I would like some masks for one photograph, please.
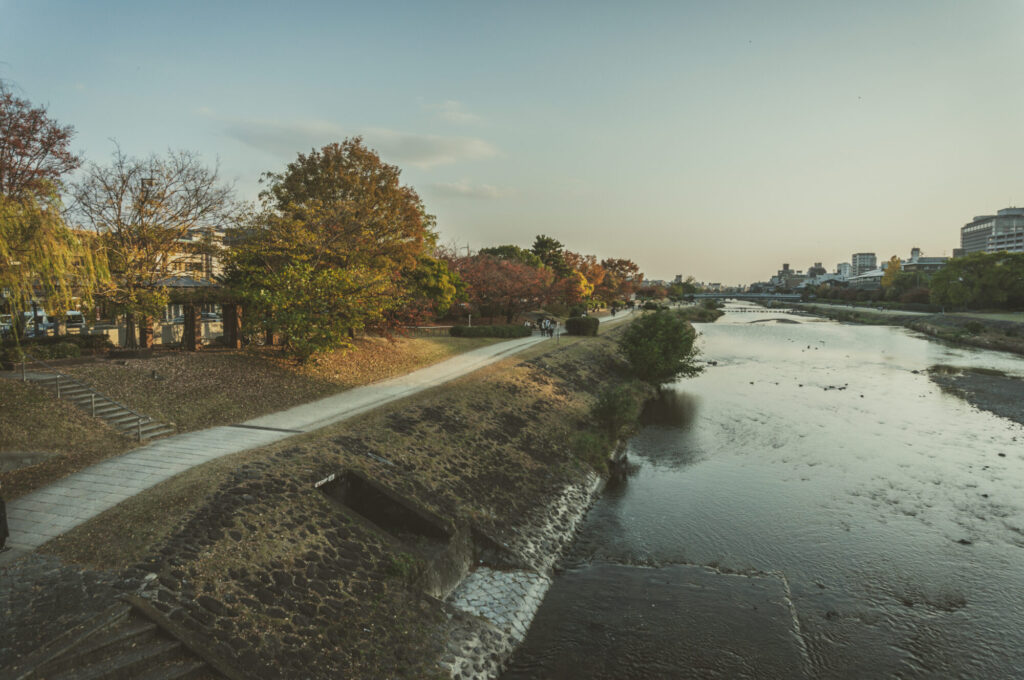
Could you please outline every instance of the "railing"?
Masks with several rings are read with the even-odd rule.
[[[33,364],[39,364],[54,374],[55,389],[57,398],[61,397],[62,379],[68,386],[76,386],[86,389],[90,394],[91,417],[96,417],[96,401],[97,397],[126,411],[137,418],[136,424],[138,440],[142,442],[142,426],[153,421],[151,417],[143,415],[107,396],[97,392],[91,387],[59,371],[53,366],[22,351],[22,380],[27,382],[26,358],[30,359]]]

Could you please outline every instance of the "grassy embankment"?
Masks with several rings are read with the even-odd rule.
[[[459,353],[496,342],[490,339],[440,338],[385,340],[377,338],[359,339],[354,350],[329,354],[314,363],[301,366],[283,358],[278,351],[248,351],[162,352],[152,359],[98,362],[61,367],[61,371],[73,376],[106,395],[158,421],[173,423],[179,432],[240,422],[355,387],[409,372]],[[61,402],[40,387],[11,380],[0,380],[0,475],[6,499],[13,498],[139,445],[66,402]],[[38,463],[5,470],[25,462],[30,453]]]
[[[339,424],[262,449],[229,456],[189,472],[129,500],[44,547],[43,551],[86,565],[109,569],[132,565],[159,574],[163,607],[181,606],[254,677],[439,677],[440,635],[447,616],[409,583],[417,561],[391,539],[339,512],[311,482],[343,469],[357,469],[447,519],[460,518],[504,543],[515,544],[520,531],[565,485],[584,481],[593,469],[601,469],[613,443],[607,440],[596,446],[589,412],[596,394],[613,385],[633,384],[616,352],[613,327],[595,338],[568,338],[546,343],[466,377]],[[201,594],[216,600],[226,613],[214,616],[194,603]]]

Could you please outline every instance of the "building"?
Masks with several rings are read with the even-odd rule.
[[[782,269],[778,270],[777,274],[770,279],[770,284],[775,287],[786,289],[793,289],[806,280],[807,276],[800,271],[795,271],[791,269],[788,263],[784,263]]]
[[[816,262],[813,266],[808,268],[807,272],[807,276],[812,278],[821,276],[826,274],[827,270],[822,266],[821,262]]]
[[[932,272],[937,271],[945,266],[949,259],[948,257],[926,257],[922,256],[920,248],[912,248],[910,257],[901,263],[901,270],[909,272]]]
[[[998,211],[996,215],[975,216],[973,220],[961,228],[961,249],[965,255],[976,252],[992,253],[1001,251],[1012,252],[1024,252],[1024,208],[1009,207]]]
[[[854,253],[851,258],[851,267],[850,276],[855,277],[877,268],[877,258],[875,253]]]
[[[884,275],[884,270],[881,268],[876,268],[852,277],[848,280],[849,286],[856,289],[865,290],[874,290],[881,287],[881,281]]]
[[[851,264],[846,262],[838,263],[836,267],[836,273],[840,279],[846,279],[850,277],[852,269]]]

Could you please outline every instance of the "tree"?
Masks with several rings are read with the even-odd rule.
[[[534,253],[514,245],[502,245],[499,246],[483,248],[478,252],[481,254],[491,255],[499,259],[514,261],[535,267],[545,266],[541,259]]]
[[[563,256],[568,267],[582,275],[585,279],[590,290],[587,296],[592,295],[595,289],[602,285],[606,275],[604,267],[599,264],[595,255],[584,255],[570,251],[564,251]]]
[[[263,209],[235,234],[236,245],[229,259],[229,282],[255,306],[255,317],[265,330],[284,333],[288,345],[301,358],[311,357],[311,352],[348,346],[351,334],[370,326],[387,330],[405,321],[409,305],[429,300],[439,311],[457,297],[459,285],[443,263],[429,256],[436,243],[433,216],[427,214],[416,191],[400,183],[400,168],[385,163],[357,137],[300,155],[281,173],[267,173],[262,177],[267,187],[261,194]],[[289,320],[274,288],[282,281],[292,282],[287,294],[301,307],[317,310],[302,323]],[[332,280],[329,287],[347,286],[347,299],[322,294],[318,286]],[[343,279],[332,279],[323,273],[336,270],[347,272]]]
[[[168,302],[166,280],[190,254],[190,248],[182,240],[193,230],[218,230],[230,225],[236,212],[232,189],[220,182],[217,170],[205,167],[196,155],[189,152],[171,152],[166,157],[130,158],[116,147],[110,166],[90,164],[72,190],[74,201],[71,211],[101,238],[113,283],[104,296],[127,318],[126,347],[136,347],[135,322],[138,316],[157,315]]]
[[[934,274],[931,280],[931,299],[933,304],[970,308],[1005,308],[1016,309],[1024,307],[1024,254],[996,253],[973,253],[965,257],[952,259],[940,270]]]
[[[23,194],[17,197],[0,195],[0,287],[6,294],[11,313],[15,315],[27,308],[27,301],[39,297],[46,299],[50,313],[59,315],[72,308],[74,300],[89,303],[96,287],[107,278],[105,262],[92,234],[72,231],[62,219],[60,201],[55,195],[41,196]]]
[[[552,272],[545,268],[536,268],[516,261],[500,259],[486,253],[456,259],[453,264],[462,279],[466,282],[470,301],[474,304],[481,315],[492,317],[503,315],[507,323],[512,323],[519,314],[538,307],[553,278]]]
[[[46,107],[34,107],[26,100],[14,96],[4,82],[0,80],[0,195],[13,196],[34,195],[47,203],[64,175],[80,167],[81,159],[70,151],[69,145],[75,130],[70,126],[61,126],[54,119],[48,118]]]
[[[899,257],[894,254],[890,259],[881,280],[880,284],[883,289],[888,289],[894,284],[901,271],[901,261]]]
[[[544,235],[537,235],[530,251],[539,258],[544,265],[552,270],[559,279],[569,275],[571,270],[566,263],[564,255],[564,247],[562,243],[551,237]]]
[[[620,338],[618,346],[637,378],[656,386],[666,383],[681,377],[690,377],[700,373],[702,369],[693,362],[698,352],[695,346],[696,333],[692,325],[675,312],[660,310],[645,315],[629,324]]]
[[[642,283],[644,277],[638,266],[629,259],[602,259],[601,265],[605,271],[605,276],[603,281],[596,291],[596,295],[604,301],[610,303],[614,301],[629,298]]]

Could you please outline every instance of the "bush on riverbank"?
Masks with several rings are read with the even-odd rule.
[[[691,377],[700,373],[702,369],[693,362],[699,352],[695,346],[696,332],[687,319],[679,313],[660,310],[646,315],[632,322],[624,331],[619,341],[619,350],[628,362],[635,377],[654,386],[666,383],[681,377]]]
[[[452,337],[481,338],[515,338],[526,337],[532,334],[532,329],[524,325],[491,325],[471,326],[457,325],[450,328],[449,332]]]
[[[640,403],[638,394],[627,385],[615,385],[601,392],[591,410],[591,415],[612,441],[617,439],[624,428],[636,422],[640,412]]]
[[[567,319],[566,324],[566,331],[568,335],[587,336],[596,336],[600,322],[597,318],[577,316]]]

